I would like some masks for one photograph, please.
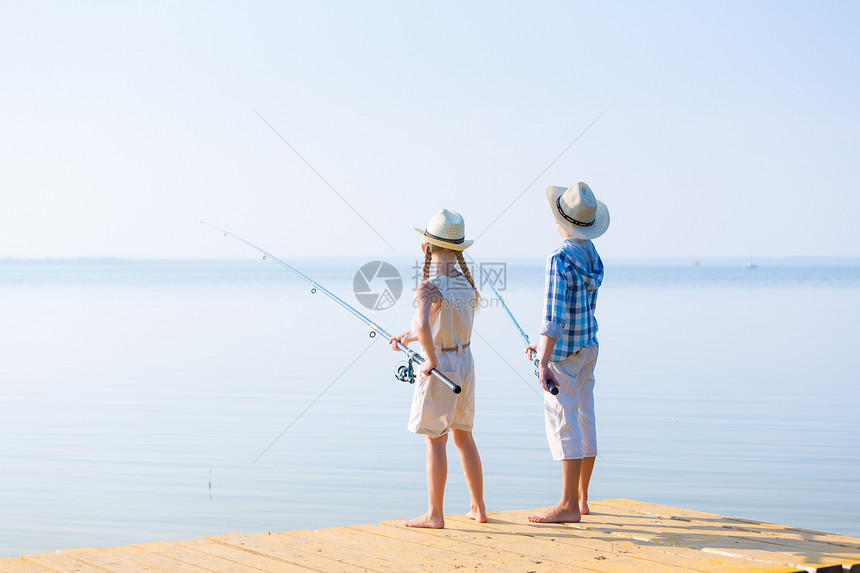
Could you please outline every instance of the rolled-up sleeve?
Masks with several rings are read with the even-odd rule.
[[[540,334],[559,340],[562,336],[565,325],[564,319],[566,315],[565,303],[567,299],[568,284],[564,272],[564,265],[560,253],[556,252],[547,259],[546,267],[545,300],[546,305],[544,319],[541,325]]]

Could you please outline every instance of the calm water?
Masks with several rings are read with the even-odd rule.
[[[412,388],[392,378],[400,357],[346,312],[275,265],[253,260],[238,262],[0,261],[0,557],[66,548],[191,538],[220,533],[313,528],[411,517],[425,510],[424,441],[405,430]],[[752,270],[737,264],[609,264],[598,306],[601,346],[596,395],[600,451],[591,498],[628,498],[860,537],[860,355],[856,330],[860,320],[860,265],[763,264]],[[478,373],[478,412],[475,434],[483,460],[489,511],[544,506],[556,502],[561,478],[544,442],[541,399],[515,330],[485,288],[485,307],[477,315],[473,347]],[[504,298],[529,333],[539,326],[543,273],[541,261],[509,263]],[[353,275],[364,260],[295,263],[353,305]],[[405,281],[405,294],[392,309],[365,312],[393,333],[403,331],[411,316],[412,262],[397,262]],[[445,511],[458,514],[467,510],[468,496],[452,446]]]

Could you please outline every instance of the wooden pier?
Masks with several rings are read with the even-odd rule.
[[[736,571],[759,572],[813,571],[831,573],[860,572],[860,539],[627,500],[616,499],[590,503],[592,513],[576,524],[531,524],[526,517],[538,510],[521,510],[491,513],[488,523],[479,524],[462,516],[447,516],[445,530],[405,529],[401,520],[372,524],[297,531],[215,535],[196,540],[145,543],[122,547],[69,549],[0,560],[0,573],[209,572],[407,572],[490,571],[494,573],[687,571],[710,572]]]

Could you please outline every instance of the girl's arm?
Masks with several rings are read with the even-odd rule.
[[[433,284],[425,281],[420,283],[416,291],[415,302],[416,311],[412,323],[411,329],[388,340],[393,350],[398,350],[395,342],[399,342],[405,345],[415,341],[419,341],[427,359],[422,366],[423,371],[425,365],[432,363],[432,366],[427,367],[425,372],[434,367],[436,363],[435,350],[430,329],[429,317],[434,312],[438,311],[439,303],[442,299],[442,295]]]
[[[437,357],[435,351],[435,347],[430,326],[430,315],[435,310],[442,298],[440,291],[431,282],[424,281],[419,286],[416,293],[416,310],[413,321],[413,331],[422,347],[426,360],[421,365],[421,370],[425,375],[437,366]]]

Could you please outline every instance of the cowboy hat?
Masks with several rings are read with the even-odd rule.
[[[580,182],[576,185],[568,188],[555,186],[548,187],[546,193],[551,212],[562,229],[573,237],[581,239],[593,239],[603,234],[608,228],[610,220],[608,209],[604,203],[597,199],[587,184]]]
[[[466,250],[474,241],[465,239],[465,225],[462,216],[458,213],[446,209],[445,208],[431,218],[425,229],[415,228],[415,231],[422,237],[423,241],[440,247],[458,251]]]

